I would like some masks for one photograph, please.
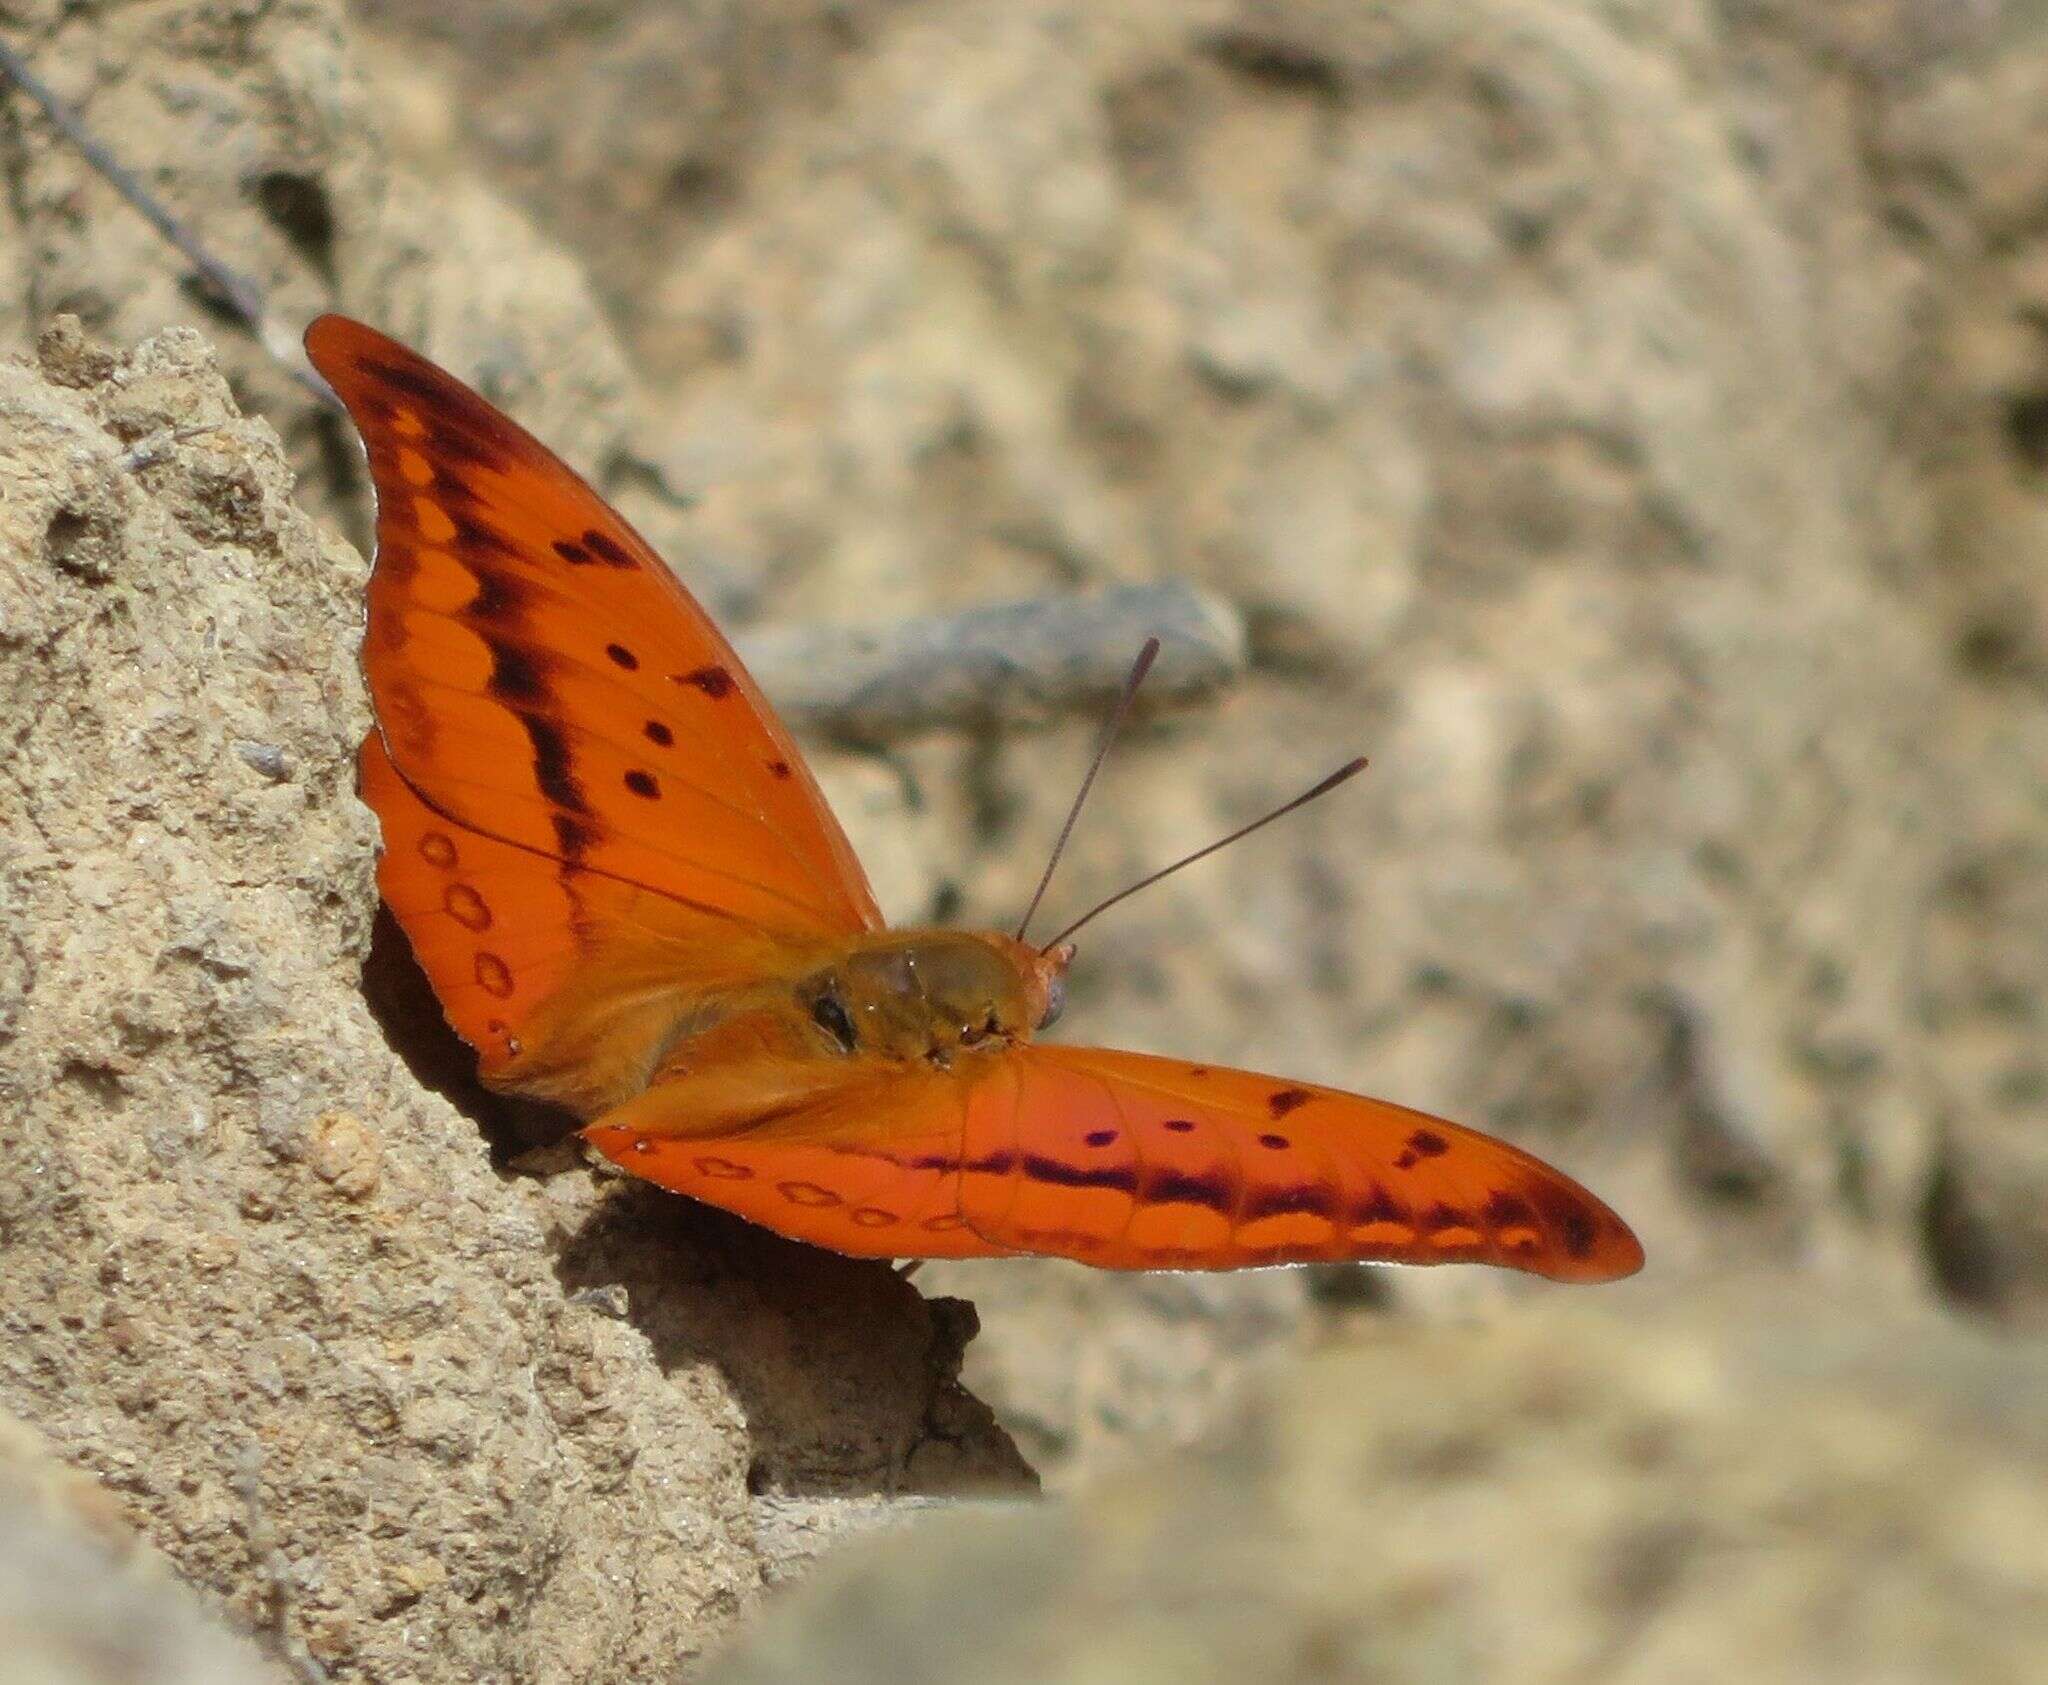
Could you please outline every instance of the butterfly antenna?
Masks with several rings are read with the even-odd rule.
[[[1151,873],[1101,902],[1057,934],[1045,946],[1048,950],[1057,946],[1109,908],[1170,875],[1240,840],[1331,791],[1365,769],[1369,762],[1362,755],[1327,776],[1310,789],[1225,836]]]
[[[1139,687],[1159,654],[1161,645],[1158,637],[1148,637],[1128,675],[1119,698],[1106,723],[1094,757],[1072,803],[1040,880],[1016,932],[1016,939],[1021,941],[1046,892],[1087,797],[1114,741],[1126,720]]]

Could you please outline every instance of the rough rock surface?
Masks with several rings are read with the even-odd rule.
[[[199,335],[174,329],[117,358],[62,320],[43,336],[40,365],[0,363],[0,713],[11,743],[0,778],[0,1099],[8,1150],[0,1156],[0,1401],[105,1484],[183,1571],[249,1625],[286,1596],[289,1634],[321,1662],[369,1678],[651,1678],[693,1653],[779,1568],[754,1527],[758,1504],[812,1499],[823,1529],[831,1503],[1026,1478],[1008,1442],[954,1380],[972,1312],[922,1300],[884,1266],[839,1261],[577,1171],[542,1179],[495,1174],[475,1122],[420,1084],[373,1015],[362,977],[371,942],[373,821],[352,795],[352,752],[367,720],[354,660],[362,560],[297,510],[274,433],[239,415]],[[410,1052],[434,1013],[373,992]]]
[[[575,263],[472,175],[421,172],[392,143],[391,96],[365,77],[346,10],[334,0],[105,0],[83,8],[57,0],[22,0],[7,12],[8,40],[183,220],[267,297],[280,347],[320,310],[339,305],[462,368],[589,473],[672,557],[692,555],[679,504],[633,447],[639,421],[632,379]],[[9,94],[0,128],[8,193],[0,203],[0,332],[22,350],[56,313],[73,313],[107,343],[128,345],[172,322],[210,327],[243,408],[273,421],[301,469],[304,500],[367,541],[367,510],[356,452],[340,426],[264,349],[217,311],[156,234],[20,96]],[[692,556],[697,581],[718,585],[714,564]]]
[[[826,1564],[706,1676],[717,1685],[929,1685],[1113,1680],[1138,1685],[1447,1680],[1654,1685],[1727,1678],[1857,1685],[1876,1680],[2010,1682],[2037,1679],[2048,1664],[2048,1350],[2000,1343],[1924,1312],[1884,1316],[1754,1280],[1694,1297],[1545,1303],[1481,1339],[1465,1328],[1382,1327],[1277,1379],[1201,1452],[1023,1515],[948,1518],[906,1537],[855,1546]]]

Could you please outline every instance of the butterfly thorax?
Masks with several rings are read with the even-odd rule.
[[[1042,953],[1000,934],[937,930],[881,931],[812,957],[800,970],[701,1002],[652,1053],[651,1070],[630,1092],[613,1095],[605,1124],[669,1138],[760,1130],[830,1094],[845,1091],[855,1069],[872,1081],[908,1065],[927,1075],[990,1059],[1026,1040],[1055,1014],[1067,952]]]
[[[583,990],[543,1004],[516,1053],[484,1072],[489,1085],[595,1118],[653,1086],[724,1070],[759,1085],[770,1068],[784,1078],[824,1079],[850,1059],[949,1067],[957,1055],[998,1051],[1028,1037],[1057,1013],[1067,953],[1046,954],[1000,934],[941,930],[882,930],[836,943],[786,950],[779,976],[771,968],[771,949],[751,953],[757,976],[747,984],[694,991],[663,972],[663,948],[625,949],[586,964]],[[724,1100],[707,1094],[701,1102],[711,1116],[723,1115]]]
[[[795,989],[798,1002],[824,1050],[844,1056],[926,1061],[942,1068],[963,1052],[985,1050],[1026,1039],[1056,1014],[1065,959],[1048,956],[1011,938],[990,932],[926,929],[882,932],[860,942],[802,978]]]

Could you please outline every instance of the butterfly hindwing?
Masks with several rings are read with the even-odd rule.
[[[741,1056],[704,1064],[702,1076],[662,1082],[585,1129],[585,1140],[632,1173],[791,1237],[850,1255],[880,1257],[974,1257],[1006,1253],[974,1232],[961,1213],[961,1148],[969,1086],[953,1074],[922,1065],[884,1065],[871,1061],[795,1063]]]
[[[451,824],[420,803],[391,766],[381,738],[372,731],[359,758],[359,794],[378,815],[383,842],[377,867],[380,895],[398,920],[453,1029],[479,1051],[485,1074],[518,1053],[528,1023],[541,1002],[573,971],[580,957],[576,896],[553,859]]]
[[[451,822],[425,805],[392,767],[380,735],[373,731],[361,747],[359,793],[378,816],[383,839],[377,866],[379,893],[397,919],[450,1024],[479,1053],[479,1074],[489,1084],[594,1115],[645,1088],[655,1053],[692,997],[747,987],[769,972],[801,964],[801,950],[765,932],[703,919],[667,897]]]

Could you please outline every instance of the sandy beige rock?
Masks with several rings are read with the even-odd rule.
[[[550,1179],[494,1174],[476,1123],[421,1086],[385,1034],[415,1054],[438,1015],[363,984],[371,933],[373,821],[352,797],[352,751],[367,721],[355,664],[362,560],[296,509],[275,434],[240,415],[199,336],[177,329],[113,357],[64,322],[45,336],[41,365],[0,363],[0,708],[18,747],[0,770],[0,1275],[0,1400],[116,1495],[143,1532],[240,1623],[261,1624],[282,1575],[292,1639],[346,1675],[374,1679],[609,1679],[665,1673],[733,1619],[776,1565],[753,1524],[759,1501],[940,1492],[1024,1478],[1013,1450],[955,1379],[972,1312],[922,1300],[887,1270],[813,1254],[569,1167]]]
[[[1891,212],[1918,238],[1936,278],[1919,400],[1908,410],[1905,446],[1929,475],[1931,544],[1903,560],[1904,587],[1926,599],[1954,653],[1957,677],[1929,739],[1968,774],[1967,812],[1928,924],[1925,981],[1935,1058],[1957,1103],[1949,1110],[1946,1166],[1929,1213],[1948,1285],[1966,1301],[2048,1326],[2048,1144],[2040,1123],[2048,1104],[2048,995],[2042,980],[2043,933],[2048,931],[2048,723],[2039,703],[2048,686],[2048,602],[2040,562],[2048,537],[2048,236],[2027,209],[2048,171],[2048,38],[2039,6],[2013,6],[1986,51],[1925,64],[1885,113],[1876,161]]]
[[[1365,747],[1377,769],[1336,806],[1123,910],[1089,941],[1068,1024],[1078,1033],[1359,1084],[1498,1128],[1588,1173],[1646,1229],[1655,1269],[1688,1284],[1757,1258],[1851,1299],[1954,1298],[2017,1322],[2048,1307],[2042,1117],[2048,808],[2039,557],[2047,509],[2040,197],[2048,52],[2038,4],[1447,0],[1394,7],[1311,0],[634,5],[376,0],[374,49],[353,55],[331,6],[62,7],[43,0],[23,34],[67,89],[160,130],[165,180],[281,293],[311,301],[327,261],[344,299],[482,378],[613,490],[702,489],[702,509],[660,538],[695,580],[719,562],[780,615],[858,617],[1192,571],[1251,611],[1261,678],[1214,719],[1140,732],[1111,774],[1053,905],[1074,906]],[[1240,1367],[1299,1346],[1309,1293],[1298,1273],[1182,1293],[1008,1267],[920,1278],[975,1295],[991,1331],[972,1357],[1046,1456],[1089,1468],[1135,1438],[1191,1432]],[[831,771],[892,912],[1013,917],[1087,750],[1078,730],[1003,745],[936,739]],[[167,318],[123,315],[132,296],[182,311],[161,252],[30,124],[11,165],[0,273],[31,319],[72,298],[133,339]],[[576,273],[496,198],[501,188],[574,249],[660,405],[643,425]],[[306,254],[259,188],[310,169],[336,210],[329,258]],[[1481,1309],[1513,1284],[1441,1273],[1393,1289],[1409,1310]],[[63,545],[81,576],[111,565],[89,520]],[[275,408],[303,465],[319,459],[287,393]],[[227,769],[267,777],[260,731]],[[780,1460],[824,1480],[831,1457]]]
[[[1306,1363],[1262,1391],[1231,1430],[1191,1455],[1028,1514],[947,1518],[831,1560],[710,1673],[720,1685],[812,1680],[931,1682],[1510,1680],[1529,1685],[1599,1678],[1629,1685],[1726,1678],[1854,1684],[1879,1679],[2017,1683],[2048,1669],[2048,1438],[2039,1409],[2048,1352],[1961,1329],[1928,1313],[1881,1313],[1755,1281],[1678,1301],[1555,1301],[1490,1327],[1380,1327]]]

